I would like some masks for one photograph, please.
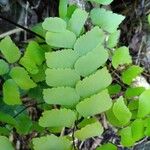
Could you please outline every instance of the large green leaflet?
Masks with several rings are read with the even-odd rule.
[[[94,28],[90,30],[90,31],[83,35],[78,38],[74,46],[74,50],[78,52],[80,56],[82,56],[89,52],[95,48],[100,44],[104,42],[104,40],[105,36],[103,31],[98,27],[94,27]]]
[[[132,115],[128,108],[125,104],[123,97],[121,97],[117,99],[113,106],[113,112],[115,116],[119,121],[121,124],[126,125],[130,120]]]
[[[71,147],[71,142],[65,137],[58,137],[54,135],[46,135],[48,136],[38,138],[34,138],[32,142],[33,142],[33,144],[34,150],[69,150]]]
[[[71,69],[47,69],[45,73],[46,73],[46,83],[50,86],[58,87],[59,86],[69,86],[74,87],[76,83],[80,80],[80,76],[77,74],[75,70]]]
[[[78,104],[77,104],[76,108],[80,115],[84,117],[92,116],[98,114],[99,114],[106,111],[111,108],[112,104],[112,101],[109,95],[107,90],[105,90],[97,94],[85,99]]]
[[[113,0],[89,0],[87,1],[95,2],[101,4],[106,5],[110,4]]]
[[[48,17],[50,18],[46,18],[42,24],[43,29],[44,29],[51,32],[60,32],[65,31],[67,26],[66,22],[62,19],[57,17]]]
[[[92,18],[92,23],[95,25],[97,25],[103,29],[104,30],[110,33],[112,33],[116,31],[119,25],[125,18],[124,16],[114,13],[111,11],[109,11],[103,8],[96,8],[92,9],[92,10],[90,14],[91,20]]]
[[[78,36],[79,36],[84,26],[86,20],[88,16],[88,13],[85,11],[81,9],[76,9],[73,13],[70,20],[69,19],[68,25],[68,29],[73,32]]]
[[[15,67],[11,69],[10,74],[10,75],[12,78],[17,84],[21,89],[28,90],[28,89],[36,87],[36,83],[33,82],[30,78],[30,77],[25,69],[21,67]]]
[[[73,46],[76,40],[76,35],[72,32],[68,30],[65,30],[59,33],[53,32],[47,32],[46,35],[46,43],[51,46],[61,48],[73,48]]]
[[[100,66],[104,65],[105,61],[106,62],[108,58],[108,54],[107,50],[104,49],[104,48],[101,44],[99,45],[94,49],[90,52],[83,56],[79,58],[75,64],[75,69],[80,75],[84,77],[89,75],[97,70]]]
[[[139,102],[138,113],[138,117],[141,118],[145,117],[146,115],[150,114],[150,108],[149,110],[150,106],[150,99],[149,101],[150,95],[150,90],[147,90],[143,92],[139,97]]]
[[[131,57],[129,53],[129,49],[127,47],[123,46],[124,47],[121,47],[115,50],[112,58],[112,64],[115,69],[120,65],[123,65],[132,63],[132,61]]]
[[[65,109],[66,108],[62,109],[56,109],[48,110],[44,112],[43,113],[39,120],[39,122],[40,126],[45,127],[71,127],[74,123],[76,119],[76,115],[75,112],[69,109]]]
[[[108,71],[106,67],[103,67],[105,68],[95,71],[97,72],[93,74],[88,77],[84,78],[83,80],[78,82],[76,86],[76,89],[80,96],[84,98],[88,97],[99,92],[107,87],[111,84],[112,80],[111,76]]]
[[[0,50],[1,52],[9,63],[14,63],[19,60],[19,59],[21,55],[21,54],[18,47],[13,42],[9,36],[6,36],[2,41],[1,39],[0,46]]]
[[[79,130],[78,129],[75,133],[75,137],[78,138],[78,139],[83,141],[84,140],[88,138],[96,136],[100,136],[103,132],[103,128],[101,124],[99,124],[101,123],[97,121],[97,122],[90,124],[84,127]]]
[[[0,149],[3,150],[15,150],[12,145],[8,138],[4,136],[0,136]]]
[[[20,96],[19,89],[17,85],[12,79],[8,79],[8,81],[7,79],[3,85],[3,100],[6,104],[11,105],[18,105],[22,104],[22,102],[20,98]]]
[[[8,73],[9,69],[9,67],[8,63],[7,63],[2,59],[0,59],[0,75],[4,75],[4,74]]]
[[[76,52],[71,49],[66,49],[62,50],[53,52],[49,52],[45,54],[47,65],[50,68],[73,68],[75,63],[79,56],[77,52]]]
[[[73,106],[73,105],[77,104],[80,98],[78,94],[77,93],[74,88],[68,87],[57,87],[59,88],[44,89],[43,93],[45,102],[49,104],[58,104],[62,105]]]

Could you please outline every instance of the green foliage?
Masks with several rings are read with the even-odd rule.
[[[115,145],[111,143],[106,143],[108,144],[105,144],[97,148],[96,150],[117,150],[117,147]]]
[[[90,0],[88,1],[95,2],[101,4],[106,5],[110,4],[113,0]]]
[[[9,66],[7,62],[6,62],[2,59],[0,59],[0,75],[4,75],[4,74],[8,73],[9,70]]]
[[[150,25],[150,13],[148,16],[148,21]]]
[[[67,14],[67,8],[68,0],[59,0],[59,14],[60,18],[66,19],[65,18]]]
[[[9,139],[4,136],[0,136],[0,149],[3,150],[15,150],[9,140]]]

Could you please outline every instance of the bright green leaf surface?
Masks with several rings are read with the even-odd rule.
[[[111,84],[112,80],[111,76],[108,71],[106,67],[103,67],[105,68],[99,70],[94,74],[90,75],[90,76],[85,78],[81,81],[78,82],[76,86],[76,89],[80,96],[84,98],[88,97],[99,92],[107,87]]]
[[[104,65],[108,58],[108,54],[107,49],[106,51],[102,45],[100,45],[98,46],[93,50],[85,55],[79,58],[75,64],[75,69],[80,75],[84,77],[89,75],[97,70],[100,66]]]
[[[59,86],[71,86],[71,87],[75,86],[76,83],[80,80],[80,76],[74,71],[76,70],[68,69],[47,69],[45,73],[46,73],[46,83],[50,86],[58,87]]]
[[[9,36],[6,36],[2,41],[1,39],[0,46],[0,50],[1,52],[9,63],[14,63],[19,60],[19,59],[21,55],[21,54],[18,48],[15,44],[14,42],[13,44],[13,42]]]
[[[110,143],[106,143],[108,144],[105,144],[95,149],[98,150],[117,150],[117,148],[114,144]]]
[[[112,64],[115,69],[120,65],[128,64],[132,63],[132,61],[131,57],[129,53],[129,49],[127,47],[123,46],[124,47],[121,47],[115,50],[114,53],[113,57],[112,58]]]
[[[68,23],[68,29],[73,32],[78,36],[80,35],[81,31],[83,28],[86,20],[88,16],[88,13],[84,10],[80,9],[76,9],[73,13]]]
[[[46,135],[48,136],[38,138],[34,138],[32,142],[33,142],[33,144],[34,150],[69,150],[71,147],[71,143],[67,138],[63,137],[58,137],[54,135]]]
[[[74,88],[68,87],[57,87],[59,88],[44,89],[43,93],[45,102],[49,104],[55,104],[66,105],[73,106],[73,105],[77,104],[80,98],[78,94],[77,93]]]
[[[121,90],[121,86],[118,84],[113,84],[111,85],[107,88],[109,92],[110,95],[118,94]]]
[[[103,43],[105,36],[103,31],[98,27],[95,27],[89,31],[85,34],[79,37],[76,42],[74,46],[74,50],[78,52],[80,56],[82,56],[89,52],[95,48],[100,44]]]
[[[47,65],[50,68],[73,68],[74,65],[76,60],[77,60],[79,56],[78,53],[70,49],[66,49],[62,50],[53,52],[49,52],[45,54]]]
[[[66,108],[62,109],[54,109],[46,111],[45,110],[39,120],[39,122],[40,126],[45,127],[71,127],[74,123],[76,119],[76,115],[75,112],[69,109],[65,109]]]
[[[11,69],[10,74],[10,75],[12,78],[17,84],[21,89],[25,89],[25,90],[36,87],[36,85],[30,78],[30,77],[25,69],[21,67],[15,67]]]
[[[95,2],[101,4],[106,5],[110,4],[113,0],[90,0],[88,1]]]
[[[19,89],[17,85],[12,79],[8,79],[8,81],[7,79],[3,85],[3,100],[6,104],[11,105],[17,105],[22,104],[22,102],[20,98],[20,96]]]
[[[67,14],[67,10],[68,0],[59,0],[59,14],[60,18],[61,18],[65,19]]]
[[[51,46],[61,48],[73,48],[73,46],[76,40],[76,35],[72,32],[68,30],[66,30],[64,31],[59,33],[49,32],[46,33],[46,43]]]
[[[94,25],[98,25],[100,27],[104,30],[110,33],[112,33],[116,31],[119,25],[125,18],[124,16],[114,13],[111,11],[107,10],[103,8],[96,8],[92,9],[92,10],[90,14],[92,21],[92,22]]]
[[[78,139],[83,141],[84,140],[91,137],[100,136],[103,132],[103,128],[101,124],[99,123],[101,122],[97,122],[90,124],[84,127],[79,130],[78,129],[75,133],[75,137],[78,138]]]
[[[9,67],[8,63],[7,63],[2,59],[0,59],[0,75],[4,75],[4,74],[8,73],[9,69]]]
[[[0,149],[3,150],[15,150],[12,145],[8,138],[4,136],[0,136]]]
[[[107,90],[105,90],[103,91],[98,94],[94,95],[89,98],[87,98],[82,101],[78,104],[77,104],[76,108],[80,115],[82,115],[84,117],[92,116],[98,114],[99,114],[106,111],[111,108],[112,104],[112,102],[111,98],[110,98]]]

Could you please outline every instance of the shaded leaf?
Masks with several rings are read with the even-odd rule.
[[[12,145],[8,138],[4,136],[0,136],[0,149],[3,150],[15,150]]]
[[[111,85],[107,88],[109,92],[110,95],[114,95],[119,93],[121,90],[121,86],[118,84],[113,84]]]
[[[101,4],[106,5],[110,4],[113,0],[90,0],[88,1],[95,2]]]
[[[9,69],[9,67],[8,63],[7,63],[2,59],[0,59],[0,75],[4,75],[4,74],[8,73]]]
[[[106,143],[108,144],[103,144],[103,145],[95,149],[98,150],[117,150],[117,148],[114,144],[110,143]]]

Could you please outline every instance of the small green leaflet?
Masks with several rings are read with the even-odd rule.
[[[33,82],[30,78],[30,77],[25,69],[21,67],[15,67],[11,69],[10,74],[10,75],[12,78],[17,84],[21,89],[28,90],[28,89],[36,87],[36,83]]]
[[[22,104],[22,102],[20,98],[19,88],[18,87],[16,83],[12,79],[8,79],[8,81],[7,79],[3,85],[3,100],[6,104],[11,105],[18,105]]]
[[[90,15],[93,24],[98,26],[102,28],[104,30],[110,33],[112,33],[116,31],[119,25],[125,18],[124,16],[114,13],[111,11],[109,11],[103,8],[94,8],[96,9],[92,9]]]
[[[69,30],[75,33],[77,37],[78,36],[79,36],[84,26],[86,20],[88,16],[88,13],[84,10],[77,8],[73,13],[68,23],[68,30]]]
[[[67,26],[66,22],[62,19],[57,17],[48,17],[50,18],[46,18],[42,24],[43,29],[44,29],[51,32],[60,32],[65,31]]]
[[[31,141],[33,142],[33,146],[34,150],[69,150],[71,147],[71,142],[65,137],[58,137],[52,134],[53,135],[48,135],[43,137],[37,138],[35,138]]]
[[[68,6],[67,8],[68,2],[68,0],[59,0],[59,14],[60,18],[65,19],[67,14],[67,10]]]
[[[14,63],[19,60],[19,59],[21,55],[21,54],[18,47],[13,42],[9,36],[6,36],[2,41],[1,39],[0,46],[0,51],[4,56],[9,63]]]
[[[46,83],[50,86],[58,87],[59,86],[69,86],[74,87],[76,83],[80,80],[80,76],[77,74],[75,70],[71,69],[47,69],[45,73],[46,73]]]
[[[2,59],[0,59],[0,75],[4,75],[4,74],[8,73],[9,69],[9,67],[8,63],[7,63]]]
[[[76,35],[72,32],[68,30],[65,30],[59,33],[53,32],[47,32],[46,35],[46,43],[51,46],[59,48],[73,48],[74,44],[76,40]]]
[[[126,70],[122,72],[122,74],[121,78],[124,83],[128,85],[130,85],[132,83],[133,79],[134,79],[141,73],[142,73],[143,70],[144,69],[138,66],[132,65],[134,66],[131,66]]]
[[[71,49],[66,49],[62,50],[56,51],[45,53],[46,62],[48,67],[51,68],[64,68],[62,69],[69,68],[73,68],[75,63],[79,56],[78,53]]]
[[[99,136],[103,133],[103,128],[101,124],[99,124],[101,123],[97,121],[97,122],[90,124],[84,127],[79,130],[78,129],[75,133],[75,137],[82,141],[86,140],[87,139],[92,137]]]
[[[97,94],[83,100],[81,102],[77,104],[76,108],[80,115],[84,117],[87,117],[102,113],[103,112],[104,112],[111,108],[112,104],[112,101],[109,95],[107,90],[105,90]]]
[[[144,134],[146,136],[150,136],[150,125],[149,127],[150,122],[150,118],[146,118],[144,121],[144,125],[145,129]]]
[[[128,108],[125,104],[123,97],[121,97],[117,99],[113,106],[113,112],[115,116],[119,121],[122,125],[125,125],[130,121],[132,114]]]
[[[90,76],[83,79],[83,80],[78,82],[76,86],[76,89],[79,94],[82,98],[85,98],[97,93],[109,86],[111,84],[112,80],[111,76],[108,71],[106,67],[103,67],[105,68],[96,71],[95,74],[90,75]]]
[[[95,27],[89,31],[85,34],[79,37],[76,42],[74,46],[74,50],[78,52],[80,56],[82,56],[89,52],[95,48],[100,44],[104,42],[104,40],[105,36],[103,31],[98,27]]]
[[[105,48],[101,45],[98,46],[90,52],[89,52],[85,55],[81,57],[76,61],[75,65],[75,69],[80,75],[84,77],[89,75],[96,71],[100,66],[104,65],[108,58],[108,53],[106,49],[103,49]]]
[[[107,45],[109,48],[112,48],[116,46],[120,37],[120,30],[118,30],[110,34],[108,38]]]
[[[110,143],[106,143],[108,144],[105,144],[95,149],[98,150],[117,150],[117,148],[114,144]]]
[[[127,47],[123,46],[124,47],[121,47],[115,50],[112,58],[112,64],[115,69],[120,65],[128,64],[132,63],[132,61],[131,57],[129,53],[129,49]]]
[[[131,100],[128,105],[129,110],[132,111],[137,111],[138,107],[138,102],[139,104],[138,100]],[[132,115],[133,115],[133,114],[132,113]]]
[[[43,93],[45,102],[49,104],[56,104],[63,105],[72,106],[78,103],[78,102],[80,98],[80,97],[77,93],[74,88],[68,87],[56,87],[58,88],[44,89]]]
[[[149,101],[150,95],[150,90],[147,90],[143,92],[139,97],[139,101],[138,116],[140,118],[142,118],[149,114],[150,114],[150,99]]]
[[[3,150],[15,150],[12,145],[8,138],[4,136],[0,136],[0,149]]]
[[[114,95],[119,93],[121,90],[121,86],[118,84],[113,84],[111,85],[107,88],[109,92],[110,95]]]
[[[76,119],[76,115],[75,112],[69,109],[65,109],[65,108],[63,109],[54,109],[46,111],[43,112],[42,115],[39,120],[39,125],[43,127],[71,127],[74,123]]]
[[[150,13],[148,16],[148,21],[150,25]]]
[[[98,3],[104,5],[108,5],[114,0],[87,0],[89,1]]]

